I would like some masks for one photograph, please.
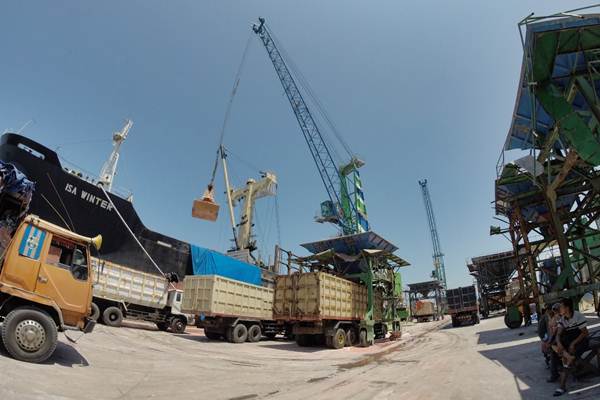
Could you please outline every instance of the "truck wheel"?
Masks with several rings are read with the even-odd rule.
[[[354,328],[350,328],[346,333],[346,341],[345,345],[350,347],[356,345],[358,340],[357,334],[355,329]]]
[[[91,313],[89,318],[94,321],[97,321],[100,316],[100,310],[97,304],[93,303],[91,303]]]
[[[260,326],[256,324],[254,324],[248,329],[247,340],[250,342],[259,342],[262,336],[262,331]]]
[[[5,318],[2,327],[2,339],[6,349],[12,357],[18,360],[27,362],[38,363],[45,361],[53,354],[57,344],[57,327],[53,319],[45,312],[32,307],[20,307],[10,312]]]
[[[367,347],[369,346],[369,342],[367,340],[367,332],[365,329],[361,329],[359,333],[359,345],[362,347]]]
[[[346,332],[342,329],[340,328],[335,331],[332,342],[332,347],[335,349],[340,349],[344,347],[346,343]]]
[[[174,317],[171,321],[170,326],[171,331],[174,333],[179,334],[183,334],[185,331],[187,325],[187,321],[183,320],[184,319],[178,317]]]
[[[456,319],[453,315],[452,317],[452,327],[457,327],[458,324]]]
[[[120,327],[123,319],[123,314],[121,310],[117,307],[112,306],[105,309],[103,313],[103,320],[106,325],[113,327]]]
[[[325,343],[326,347],[331,348],[333,348],[333,336],[326,335],[325,338]]]
[[[232,336],[231,341],[234,343],[242,343],[246,341],[248,336],[248,331],[245,325],[241,324],[237,324],[233,329],[232,332]]]

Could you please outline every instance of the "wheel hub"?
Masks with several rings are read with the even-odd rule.
[[[23,350],[33,352],[40,349],[46,340],[46,333],[44,328],[39,322],[32,320],[24,320],[17,325],[15,331],[17,343]]]

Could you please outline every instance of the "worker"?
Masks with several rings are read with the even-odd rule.
[[[556,358],[561,357],[564,368],[560,374],[560,387],[554,391],[554,396],[560,396],[566,392],[566,383],[568,376],[569,369],[573,367],[574,361],[582,355],[589,347],[588,337],[587,320],[583,314],[573,309],[573,302],[571,298],[563,298],[560,303],[560,313],[561,317],[558,324],[556,339],[556,344],[552,346]]]
[[[541,310],[541,315],[539,319],[538,324],[537,332],[539,337],[541,341],[541,350],[544,356],[547,365],[549,366],[551,357],[549,351],[550,348],[549,341],[551,337],[549,330],[550,326],[550,321],[554,316],[554,312],[549,305],[545,305]]]
[[[559,374],[558,369],[560,360],[554,353],[551,346],[556,343],[556,338],[558,327],[558,323],[561,317],[560,314],[560,303],[556,303],[549,307],[548,306],[546,319],[547,321],[546,334],[542,340],[542,351],[544,354],[546,362],[550,369],[551,375],[547,382],[556,382],[559,378]],[[538,326],[538,332],[540,329]]]

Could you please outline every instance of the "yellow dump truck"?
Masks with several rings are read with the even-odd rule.
[[[214,340],[223,338],[232,343],[258,342],[263,335],[269,338],[273,338],[285,329],[285,325],[278,325],[273,319],[273,289],[247,283],[216,275],[207,275],[203,276],[186,276],[184,280],[184,290],[182,306],[182,311],[195,316],[197,326],[203,328],[207,338]]]
[[[0,247],[0,309],[1,337],[7,351],[16,359],[29,362],[42,362],[51,356],[56,347],[58,332],[68,329],[77,329],[87,333],[93,331],[94,323],[89,317],[91,310],[93,276],[90,267],[90,244],[99,249],[102,237],[91,238],[82,236],[45,221],[33,215],[25,216],[16,229],[2,231],[11,240],[3,241]]]
[[[363,323],[368,307],[368,299],[366,286],[323,272],[310,272],[300,273],[296,272],[290,275],[277,276],[275,289],[273,309],[274,319],[281,323],[291,324],[298,345],[303,346],[318,344],[322,341],[329,347],[337,349],[347,346],[360,345],[365,346],[369,345]],[[389,328],[383,320],[383,298],[380,292],[374,293],[373,315],[375,338],[384,338]]]

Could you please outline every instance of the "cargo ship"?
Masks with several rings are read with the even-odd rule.
[[[35,189],[30,206],[30,212],[46,220],[86,236],[103,235],[103,244],[99,255],[101,259],[150,273],[159,273],[128,231],[99,186],[99,181],[62,164],[56,152],[37,142],[19,134],[5,133],[0,138],[0,160],[13,164],[35,183]],[[130,198],[113,192],[106,192],[137,238],[164,273],[175,273],[181,280],[185,276],[193,273],[191,244],[165,235],[147,228],[139,217]]]

